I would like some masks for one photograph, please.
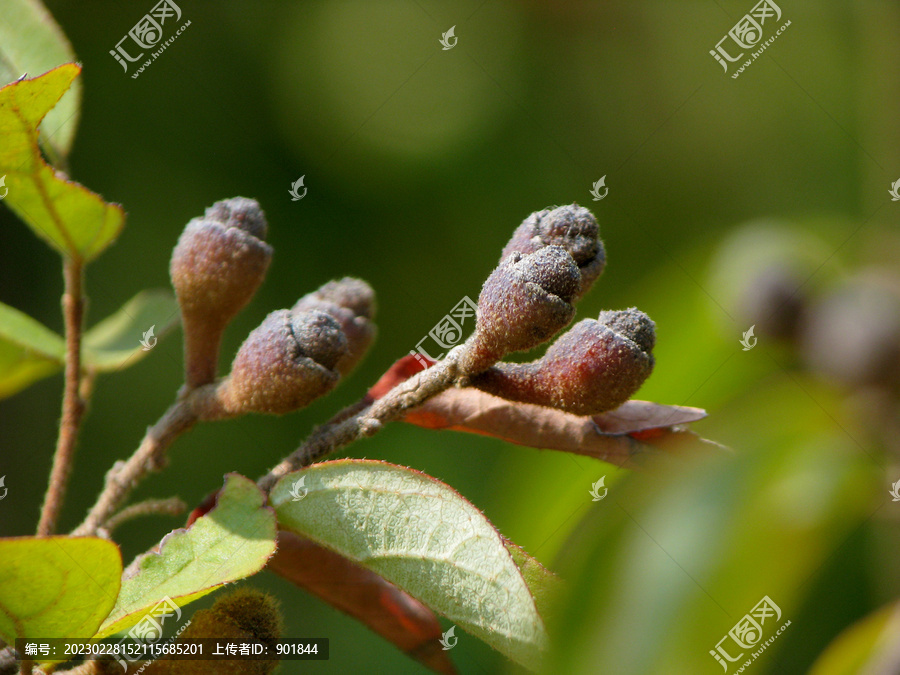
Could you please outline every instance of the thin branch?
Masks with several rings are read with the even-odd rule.
[[[386,423],[400,418],[408,411],[420,405],[430,398],[452,387],[459,379],[458,358],[458,349],[449,353],[445,359],[396,386],[381,398],[348,418],[346,410],[341,412],[331,421],[316,429],[301,446],[258,481],[259,487],[266,491],[270,490],[279,479],[290,472],[307,466],[354,441],[376,434]]]
[[[154,426],[150,427],[134,454],[126,462],[118,462],[107,472],[104,489],[82,524],[72,532],[74,536],[95,535],[106,526],[109,520],[122,505],[139,482],[152,472],[158,472],[166,466],[166,451],[177,437],[194,426],[198,420],[221,418],[217,413],[216,384],[210,384],[190,391],[171,406]]]
[[[308,465],[355,440],[372,435],[382,428],[384,423],[400,418],[407,411],[454,385],[458,378],[457,350],[452,350],[444,360],[407,380],[370,405],[364,400],[345,409],[329,422],[313,432],[306,442],[258,482],[267,491],[281,477],[291,471]],[[117,462],[107,473],[104,488],[85,520],[72,534],[78,536],[105,534],[114,515],[121,507],[137,484],[151,472],[160,471],[166,465],[166,451],[176,438],[202,420],[215,420],[233,416],[223,410],[218,397],[218,383],[212,383],[185,392],[148,431],[135,453],[126,462]]]
[[[82,293],[83,265],[81,259],[71,258],[64,262],[64,283],[63,308],[65,324],[66,355],[65,360],[65,384],[60,429],[47,492],[43,504],[37,532],[39,536],[54,534],[64,500],[73,465],[78,434],[86,405],[80,395],[81,375],[81,348],[84,301]]]
[[[151,515],[169,515],[173,516],[181,514],[188,508],[186,503],[177,496],[165,499],[149,499],[129,506],[121,510],[106,521],[104,528],[107,534],[111,533],[125,522],[140,517]]]

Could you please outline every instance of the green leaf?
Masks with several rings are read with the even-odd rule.
[[[127,364],[132,364],[148,353],[152,346],[179,322],[179,308],[177,302],[170,292],[163,290],[147,290],[139,293],[113,314],[97,324],[84,334],[84,364],[100,371],[116,370]],[[140,340],[150,347],[145,349]],[[152,334],[147,332],[152,328]]]
[[[773,442],[764,436],[776,427],[775,417],[792,405],[790,414],[805,419],[802,405],[821,406],[818,396],[798,402],[796,384],[786,379],[782,389],[767,385],[765,406],[742,406],[737,412],[749,427],[740,446],[734,454],[660,458],[651,471],[634,474],[616,485],[615,494],[593,506],[585,496],[586,513],[560,555],[560,571],[566,582],[550,631],[553,637],[547,672],[587,675],[597,672],[597,663],[602,659],[604,671],[624,675],[651,673],[725,673],[714,657],[718,645],[739,661],[729,665],[729,675],[751,660],[746,672],[800,672],[807,669],[780,663],[792,651],[791,640],[805,645],[809,639],[797,617],[817,574],[872,513],[872,503],[883,479],[881,468],[847,442],[838,428],[833,436],[813,428],[827,425],[808,416],[810,429],[793,429]],[[762,622],[753,647],[742,650],[728,634],[765,597],[780,609]],[[763,650],[756,662],[750,654]]]
[[[98,538],[54,536],[38,538],[29,537],[0,539],[0,638],[11,644],[17,638],[86,638],[91,637],[115,603],[119,590],[122,571],[121,553],[114,543]]]
[[[65,343],[63,338],[26,314],[0,302],[0,338],[27,349],[34,354],[63,363],[65,355]]]
[[[58,363],[30,354],[25,350],[4,340],[0,339],[0,399],[11,396],[26,388],[36,381],[52,375],[59,371],[61,367]]]
[[[527,553],[523,548],[508,540],[504,539],[504,543],[513,560],[523,577],[535,602],[538,612],[545,621],[552,613],[553,606],[557,595],[562,586],[560,579],[538,561]]]
[[[900,602],[895,602],[864,617],[839,634],[820,655],[809,671],[809,675],[853,675],[866,672],[872,673],[885,672],[884,667],[893,662],[891,654],[895,652],[900,628]]]
[[[69,63],[36,78],[14,82],[0,89],[0,137],[4,138],[0,151],[0,177],[5,177],[6,195],[3,201],[25,221],[34,232],[65,256],[86,261],[93,259],[118,236],[124,221],[124,214],[120,206],[105,203],[100,197],[76,183],[67,180],[64,174],[54,171],[42,158],[38,143],[38,126],[47,113],[57,103],[81,70],[80,66]]]
[[[360,460],[342,460],[319,464],[283,477],[269,494],[281,527],[312,539],[367,568],[371,569],[522,665],[531,668],[538,667],[546,640],[544,625],[527,585],[498,532],[482,513],[450,487],[422,473],[383,462]],[[299,486],[292,492],[295,482],[303,479],[304,497]]]
[[[33,75],[44,73],[61,64],[76,61],[74,51],[60,28],[42,3],[37,0],[5,0],[2,11],[3,19],[0,23],[0,85],[17,79],[26,73]],[[77,126],[81,100],[81,82],[75,82],[56,107],[47,114],[41,132],[41,143],[54,163],[66,157],[71,147]]]
[[[253,575],[261,570],[275,550],[276,524],[272,509],[263,506],[265,496],[250,479],[236,474],[229,474],[219,494],[215,508],[196,520],[190,528],[175,530],[162,540],[159,553],[149,553],[137,558],[127,570],[116,605],[94,637],[101,638],[129,628],[142,619],[145,612],[166,596],[180,607],[206,595],[222,585]]]
[[[63,338],[29,316],[7,305],[0,303],[0,398],[5,398],[25,388],[35,381],[55,373],[63,366],[64,360],[65,346]]]

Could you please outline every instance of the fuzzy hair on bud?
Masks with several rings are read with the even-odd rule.
[[[537,404],[580,415],[595,415],[618,407],[630,399],[651,373],[654,363],[652,349],[655,343],[655,325],[649,317],[635,308],[622,311],[603,311],[597,320],[587,319],[577,323],[556,341],[540,360],[524,364],[499,364],[471,380],[471,385],[508,400]]]
[[[546,209],[530,214],[514,232],[512,237],[502,252],[501,261],[514,253],[525,254],[533,253],[546,246],[556,245],[561,246],[568,251],[578,266],[581,273],[581,283],[573,299],[577,300],[586,293],[605,268],[606,256],[602,240],[599,239],[599,226],[593,214],[587,209],[576,204],[571,204],[550,209]]]
[[[336,364],[335,369],[343,376],[348,375],[364,356],[374,340],[377,332],[376,327],[372,320],[375,313],[375,299],[374,292],[366,282],[352,278],[345,278],[328,282],[317,290],[299,299],[291,310],[296,312],[314,309],[328,314],[337,320],[347,338],[348,348],[346,355]]]
[[[484,370],[508,353],[530,349],[548,340],[571,321],[575,311],[571,302],[580,285],[581,278],[579,270],[572,257],[563,247],[551,245],[526,255],[514,253],[504,260],[486,280],[479,297],[475,332],[465,345],[459,363],[463,373],[473,374]]]
[[[267,229],[265,217],[257,202],[251,199],[239,197],[218,202],[206,210],[205,217],[190,220],[173,251],[170,266],[170,275],[181,310],[184,331],[186,382],[190,389],[215,380],[221,338],[226,326],[253,296],[265,277],[272,255],[272,248],[264,240]]]
[[[317,310],[301,311],[279,310],[269,314],[258,328],[252,331],[240,348],[234,360],[231,373],[218,387],[218,398],[224,411],[233,415],[251,412],[277,414],[284,414],[306,406],[317,398],[329,392],[338,382],[340,375],[335,369],[348,350],[348,342],[337,320],[328,314]]]

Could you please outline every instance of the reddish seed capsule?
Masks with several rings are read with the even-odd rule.
[[[255,589],[244,587],[222,596],[209,609],[199,610],[195,612],[176,641],[213,637],[236,643],[260,643],[265,646],[268,654],[277,655],[276,649],[283,632],[282,618],[276,599]],[[236,655],[231,658],[223,657],[208,661],[161,657],[152,661],[143,672],[149,675],[266,675],[274,671],[279,664],[279,659],[274,656],[269,660],[253,659]],[[115,661],[109,661],[109,668],[105,665],[98,671],[98,675],[115,672],[119,675],[123,671]]]
[[[537,404],[581,415],[593,415],[617,408],[631,398],[651,373],[654,363],[652,351],[655,341],[655,325],[645,313],[633,308],[625,311],[603,311],[597,320],[587,319],[577,323],[550,347],[543,358],[527,364],[499,364],[471,380],[471,385],[508,400]]]

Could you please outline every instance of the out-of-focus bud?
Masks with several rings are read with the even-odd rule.
[[[170,275],[180,306],[184,331],[186,384],[191,389],[215,380],[221,338],[225,328],[233,318],[250,300],[264,279],[272,254],[272,248],[264,240],[267,228],[265,217],[256,200],[239,197],[218,202],[206,210],[204,217],[190,220],[173,251],[170,266]]]
[[[533,253],[525,255],[514,253],[502,261],[485,282],[479,297],[475,332],[463,346],[459,361],[460,371],[465,374],[475,374],[484,370],[508,353],[530,349],[548,340],[571,321],[575,311],[571,302],[580,285],[580,272],[571,255],[562,247],[553,245],[544,247]]]
[[[240,348],[234,360],[230,375],[220,383],[217,393],[221,408],[230,415],[254,412],[260,413],[283,414],[302,408],[331,390],[340,379],[335,367],[349,350],[347,340],[337,320],[328,314],[315,310],[297,312],[279,310],[269,314],[258,328],[251,332]]]
[[[711,275],[705,287],[713,289],[717,304],[725,311],[715,311],[723,329],[730,337],[735,334],[735,322],[742,332],[753,326],[759,338],[795,339],[808,305],[818,286],[826,281],[832,264],[822,269],[822,260],[831,259],[834,249],[808,230],[802,230],[789,224],[769,221],[753,221],[732,231],[719,247],[713,260]]]
[[[871,271],[852,280],[811,306],[801,331],[800,346],[802,356],[809,367],[843,384],[856,387],[877,386],[896,391],[900,390],[900,280],[890,271]]]
[[[561,246],[568,251],[581,271],[581,283],[572,301],[576,301],[586,293],[603,271],[606,261],[605,249],[599,237],[599,226],[593,214],[587,209],[576,204],[572,204],[535,212],[528,216],[516,230],[501,254],[501,261],[514,253],[527,254],[535,252],[546,246],[554,245]]]
[[[348,352],[338,362],[335,367],[344,377],[361,361],[377,334],[376,327],[372,320],[375,313],[375,299],[374,292],[366,282],[351,277],[326,283],[317,290],[301,298],[291,310],[296,312],[314,309],[327,313],[338,321],[348,341]]]
[[[547,406],[580,415],[593,415],[617,408],[631,398],[651,373],[654,363],[652,351],[655,341],[655,325],[649,317],[635,308],[622,311],[603,311],[597,320],[587,319],[577,323],[557,340],[540,360],[524,364],[501,363],[471,379],[470,385],[508,400]]]

